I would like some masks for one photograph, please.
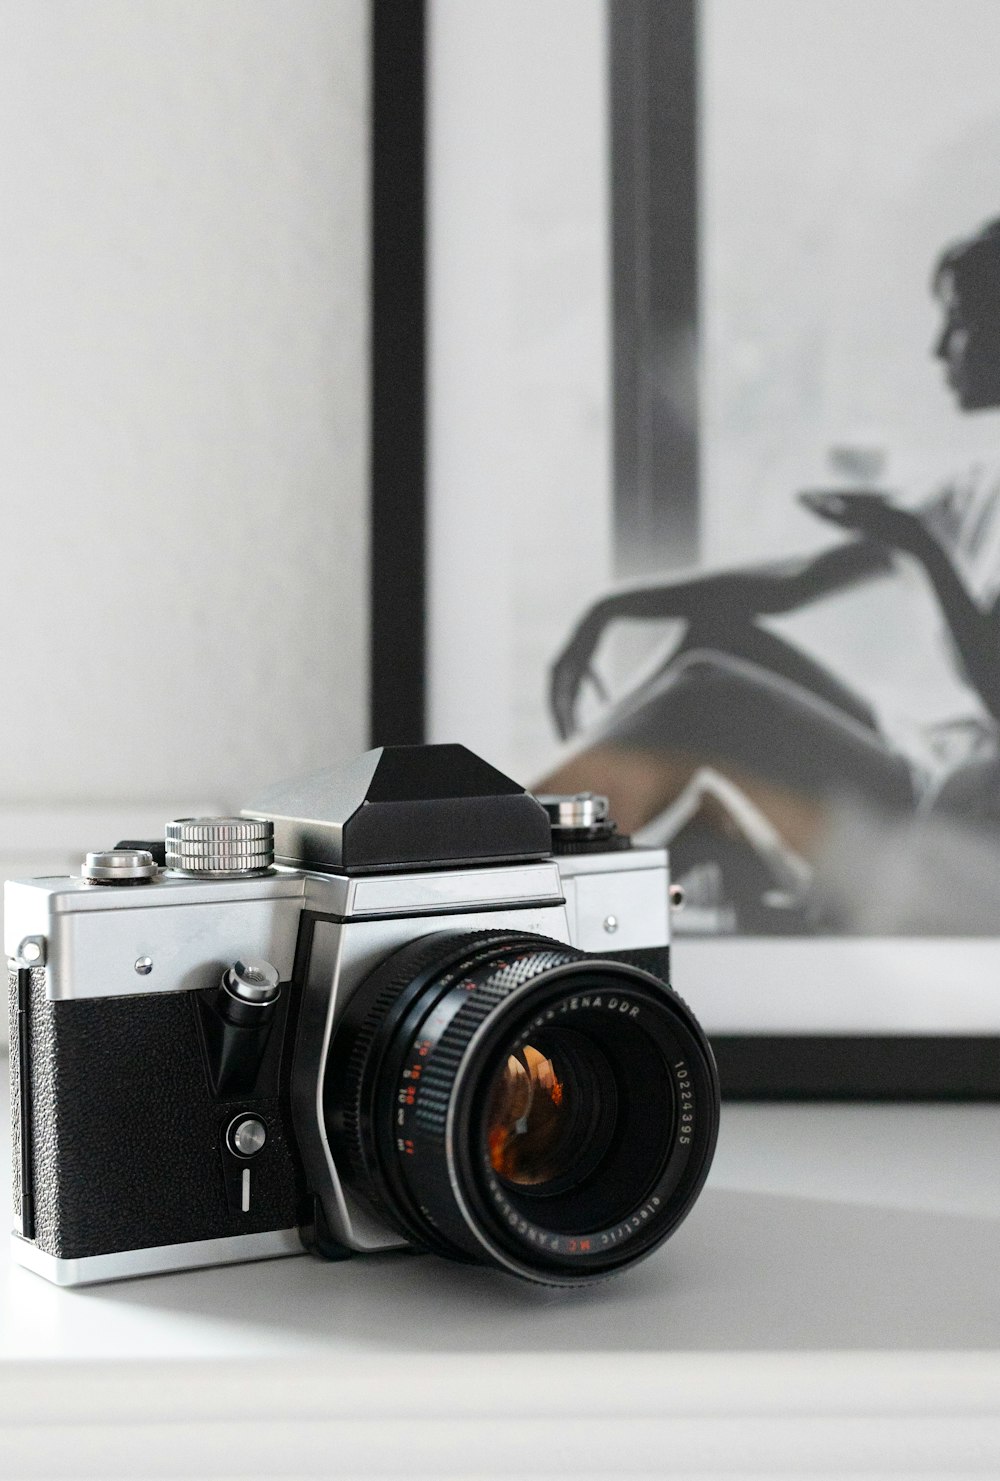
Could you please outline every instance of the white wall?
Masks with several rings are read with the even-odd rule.
[[[367,4],[361,0],[215,0],[199,4],[166,0],[0,0],[0,649],[6,714],[0,746],[0,861],[28,863],[58,846],[64,822],[74,850],[113,842],[104,831],[203,804],[235,806],[257,784],[347,756],[364,746],[366,726],[367,228]]]
[[[462,742],[527,784],[550,762],[554,743],[544,692],[549,664],[581,610],[610,583],[611,569],[610,281],[605,0],[432,0],[430,39],[430,740]]]

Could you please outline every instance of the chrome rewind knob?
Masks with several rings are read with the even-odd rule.
[[[236,817],[184,818],[166,824],[166,867],[197,877],[234,878],[266,874],[274,864],[273,825],[270,821]]]
[[[146,884],[155,879],[158,869],[150,852],[137,849],[119,848],[88,853],[81,870],[82,876],[88,883],[113,886]]]

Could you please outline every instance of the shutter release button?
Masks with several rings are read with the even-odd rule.
[[[239,1156],[245,1158],[251,1158],[262,1149],[267,1137],[267,1130],[263,1121],[254,1116],[241,1116],[234,1119],[227,1130],[227,1141],[231,1150]]]

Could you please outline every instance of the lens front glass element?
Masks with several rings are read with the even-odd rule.
[[[687,1065],[670,1019],[655,997],[644,997],[638,983],[625,999],[616,981],[581,963],[566,980],[572,991],[551,998],[545,1012],[511,1026],[496,1048],[481,1083],[489,1089],[473,1092],[472,1103],[480,1102],[481,1189],[507,1240],[512,1231],[552,1252],[564,1246],[555,1236],[583,1239],[617,1227],[654,1195],[658,1199],[640,1222],[647,1222],[669,1196],[668,1163],[679,1173],[691,1146],[692,1113],[684,1096],[690,1084],[686,1069],[679,1079],[674,1067]],[[613,1243],[623,1245],[639,1233],[635,1225],[631,1231],[614,1232]],[[587,1249],[593,1255],[599,1246],[592,1239]],[[474,1113],[469,1131],[476,1142]]]
[[[600,1161],[607,1149],[615,1126],[617,1096],[614,1076],[604,1053],[583,1035],[567,1030],[541,1030],[526,1043],[512,1050],[496,1071],[487,1096],[486,1133],[491,1168],[505,1183],[540,1195],[553,1194],[586,1177]]]

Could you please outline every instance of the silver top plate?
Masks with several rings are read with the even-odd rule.
[[[342,921],[374,921],[517,910],[530,906],[561,906],[563,897],[559,871],[554,861],[528,865],[352,878],[280,869],[268,877],[221,881],[199,880],[166,871],[142,888],[109,890],[72,877],[9,882],[5,891],[4,945],[7,958],[15,958],[24,939],[35,936],[45,943],[47,995],[55,999],[132,995],[142,993],[197,990],[216,985],[227,968],[248,954],[272,962],[282,980],[290,979],[302,907]]]

